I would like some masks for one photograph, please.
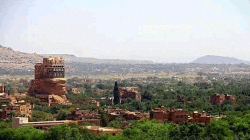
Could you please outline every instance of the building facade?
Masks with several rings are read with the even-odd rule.
[[[208,124],[212,121],[213,117],[208,115],[204,112],[200,113],[198,111],[194,111],[191,120],[190,118],[190,122],[203,123]]]
[[[150,113],[150,119],[155,119],[160,122],[171,121],[175,123],[186,122],[188,121],[188,115],[189,115],[188,111],[180,109],[177,109],[177,110],[173,108],[169,109],[163,108],[157,108],[153,109]]]
[[[185,110],[179,109],[177,109],[177,110],[173,108],[169,109],[165,108],[154,108],[150,113],[150,119],[155,119],[160,122],[172,121],[172,122],[176,123],[185,122],[189,122],[202,123],[207,124],[211,122],[213,118],[212,116],[208,115],[204,112],[200,113],[198,111],[194,111],[194,112],[190,118],[189,113],[189,112]]]
[[[64,60],[60,57],[51,57],[47,58],[43,58],[43,63],[36,63],[35,68],[35,79],[31,81],[31,86],[29,89],[28,94],[35,97],[40,99],[42,103],[43,102],[47,102],[50,106],[50,104],[58,104],[65,103],[67,102],[65,94],[66,94],[66,82],[65,75]]]
[[[68,115],[67,119],[70,120],[78,121],[79,123],[79,124],[87,122],[90,123],[100,124],[101,122],[100,114],[98,112],[87,110],[75,110],[73,111],[69,114]]]
[[[141,101],[141,95],[139,91],[138,87],[120,87],[119,90],[120,94],[119,92],[119,96],[122,103],[124,99],[129,98],[139,101]]]
[[[4,93],[4,84],[2,83],[0,83],[0,93]]]
[[[210,95],[209,99],[210,103],[215,104],[220,104],[226,101],[228,101],[232,102],[236,100],[235,96],[230,95],[226,94],[213,94],[211,95]]]

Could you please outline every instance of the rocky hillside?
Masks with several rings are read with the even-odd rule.
[[[211,55],[208,55],[201,57],[191,62],[191,63],[206,64],[238,64],[242,63],[246,64],[250,64],[250,62],[248,61],[241,60],[236,58],[231,57],[217,56]]]
[[[4,47],[0,45],[0,66],[2,69],[17,70],[30,70],[34,69],[34,64],[37,62],[42,60],[42,56],[41,56],[37,54],[30,54],[17,51],[15,51],[10,48]]]
[[[73,55],[67,54],[55,54],[57,55],[51,54],[32,54],[16,51],[10,48],[4,47],[0,45],[0,75],[21,75],[34,74],[34,66],[36,62],[42,62],[43,58],[43,57],[54,56],[61,56],[65,59],[66,63],[65,66],[66,70],[66,74],[71,74],[75,75],[80,74],[100,74],[104,71],[109,73],[110,72],[115,72],[126,71],[126,73],[131,71],[130,69],[136,66],[137,65],[152,64],[154,62],[150,61],[145,61],[127,60],[123,60],[115,59],[117,60],[109,59],[101,59],[93,58],[81,57],[77,57]],[[118,71],[117,67],[121,68],[122,69]]]

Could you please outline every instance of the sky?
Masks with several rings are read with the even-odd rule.
[[[79,57],[91,57],[103,59],[151,60],[155,62],[166,63],[188,63],[199,57],[206,55],[213,55],[228,56],[250,61],[250,0],[155,0],[70,0],[0,0],[0,44],[6,47],[10,47],[16,51],[31,53],[46,54],[73,54]]]

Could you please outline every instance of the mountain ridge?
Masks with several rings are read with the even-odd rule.
[[[153,61],[139,60],[132,60],[112,59],[101,59],[89,57],[78,57],[72,54],[45,54],[27,53],[13,50],[13,49],[9,47],[5,47],[1,45],[0,46],[0,67],[7,70],[9,69],[12,70],[14,69],[19,70],[33,70],[34,68],[35,63],[40,62],[42,62],[43,58],[43,57],[56,56],[60,56],[64,57],[66,64],[76,63],[84,63],[103,64],[153,64]]]

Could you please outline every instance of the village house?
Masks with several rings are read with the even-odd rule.
[[[96,99],[92,98],[84,98],[86,99],[81,99],[82,103],[82,104],[87,105],[92,105],[96,107],[99,107],[100,106],[100,102]]]
[[[207,124],[211,122],[213,118],[213,117],[208,115],[204,112],[200,113],[198,111],[194,111],[192,117],[190,117],[188,111],[180,109],[177,109],[177,110],[173,108],[169,109],[165,108],[154,108],[150,113],[150,119],[155,119],[160,122],[162,122],[171,121],[175,123],[186,122],[190,122],[203,123]]]
[[[86,88],[79,88],[71,87],[67,87],[67,91],[68,93],[71,92],[76,94],[83,93],[84,93],[85,89]]]
[[[203,123],[208,124],[212,121],[213,117],[209,115],[207,115],[204,111],[201,113],[197,112],[199,111],[194,111],[192,116],[193,117],[189,119],[190,122]]]
[[[188,120],[188,111],[180,109],[177,109],[177,110],[173,108],[169,109],[163,108],[157,108],[153,109],[150,113],[150,119],[155,119],[160,122],[171,121],[173,121],[175,123],[183,122],[187,122]]]
[[[5,120],[9,117],[10,113],[10,112],[11,111],[6,108],[2,108],[4,109],[0,109],[0,120]]]
[[[97,100],[102,101],[106,102],[105,105],[113,105],[114,97],[103,97]]]
[[[11,106],[11,110],[15,110],[17,112],[16,116],[18,116],[31,117],[32,113],[32,111],[33,105],[30,103],[26,102],[23,100],[16,102],[15,104]]]
[[[228,101],[232,102],[236,100],[235,98],[236,97],[231,95],[225,94],[212,94],[212,96],[211,94],[209,98],[210,102],[210,103],[215,104],[220,104],[226,101]]]
[[[0,97],[0,103],[3,105],[8,105],[10,103],[10,99],[5,97]]]
[[[99,113],[95,111],[85,110],[76,110],[72,111],[69,115],[68,113],[68,118],[66,119],[71,120],[73,120],[78,121],[82,123],[84,122],[93,123],[100,124],[101,120],[100,118],[100,114]]]
[[[138,101],[141,101],[141,95],[139,91],[138,87],[120,87],[119,90],[120,91],[119,96],[122,103],[126,98],[130,98]]]
[[[123,118],[127,120],[138,120],[145,119],[149,118],[149,115],[146,113],[142,113],[138,111],[133,111],[133,112],[125,110],[123,110],[118,108],[116,109],[112,109],[108,110],[109,117],[112,121],[113,120],[116,118]]]
[[[0,83],[0,94],[3,93],[4,93],[4,84],[2,83]]]
[[[6,105],[3,105],[4,108],[2,109],[0,109],[0,119],[5,120],[10,117],[11,114],[10,113],[11,111],[15,111],[16,112],[15,115],[16,117],[20,116],[31,117],[32,113],[32,111],[33,105],[24,101],[24,100],[20,101],[19,101],[15,103]]]
[[[194,101],[190,100],[184,100],[181,96],[177,96],[177,102],[180,102],[186,105],[188,105],[192,103]]]

